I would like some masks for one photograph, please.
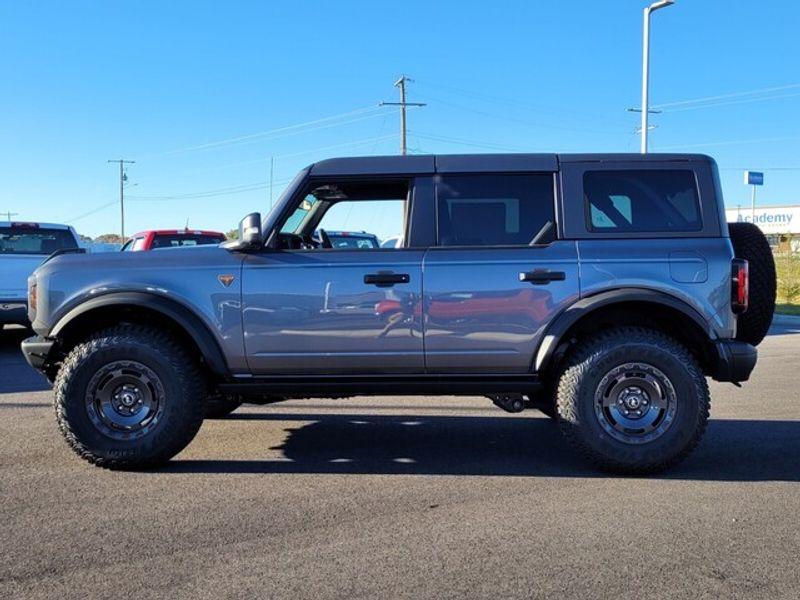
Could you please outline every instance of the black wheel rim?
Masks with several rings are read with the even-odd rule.
[[[115,361],[100,368],[91,379],[88,385],[85,399],[87,411],[91,421],[98,430],[112,439],[121,440],[136,439],[146,435],[153,430],[163,413],[165,396],[163,385],[158,377],[150,368],[136,361]]]
[[[661,437],[672,426],[677,406],[677,398],[673,384],[663,372],[649,364],[636,362],[620,365],[610,370],[601,380],[597,387],[594,398],[594,413],[601,427],[614,439],[627,444],[641,444],[653,441]]]

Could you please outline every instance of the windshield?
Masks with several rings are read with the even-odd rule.
[[[0,229],[0,254],[16,254],[49,255],[58,250],[68,248],[78,248],[77,244],[70,230],[38,228],[17,227],[13,227]]]
[[[306,168],[297,173],[278,198],[274,203],[270,202],[270,208],[266,216],[262,221],[262,227],[268,228],[272,225],[274,220],[281,214],[285,202],[295,194],[307,175],[310,169]]]
[[[305,218],[318,201],[318,199],[312,194],[308,194],[282,226],[281,233],[295,233],[299,228]]]

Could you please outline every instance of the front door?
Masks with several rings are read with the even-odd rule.
[[[555,219],[554,173],[509,175],[505,174],[447,175],[436,176],[437,246],[426,253],[423,261],[426,364],[429,373],[530,373],[534,354],[546,327],[555,315],[578,298],[579,290],[577,251],[574,241],[559,240]]]
[[[425,371],[421,320],[422,262],[424,251],[407,248],[405,242],[411,183],[404,181],[365,181],[313,181],[298,200],[297,207],[281,227],[279,247],[247,256],[243,265],[242,290],[245,349],[250,370],[255,374],[369,374],[420,373]],[[397,238],[389,247],[381,248],[381,241]]]

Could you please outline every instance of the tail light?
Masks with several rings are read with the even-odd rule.
[[[735,258],[732,262],[731,297],[731,303],[732,309],[735,314],[739,314],[743,313],[747,310],[749,301],[749,266],[747,260]]]

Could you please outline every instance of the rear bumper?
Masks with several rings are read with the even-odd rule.
[[[717,356],[715,368],[712,374],[713,379],[723,382],[740,382],[748,380],[757,360],[757,349],[752,345],[742,342],[727,339],[715,341]]]
[[[0,324],[23,324],[27,325],[29,323],[27,311],[27,300],[23,299],[4,299],[0,298]]]
[[[39,336],[35,336],[25,339],[21,344],[21,349],[24,357],[30,366],[39,371],[44,372],[48,365],[49,357],[56,342]]]

